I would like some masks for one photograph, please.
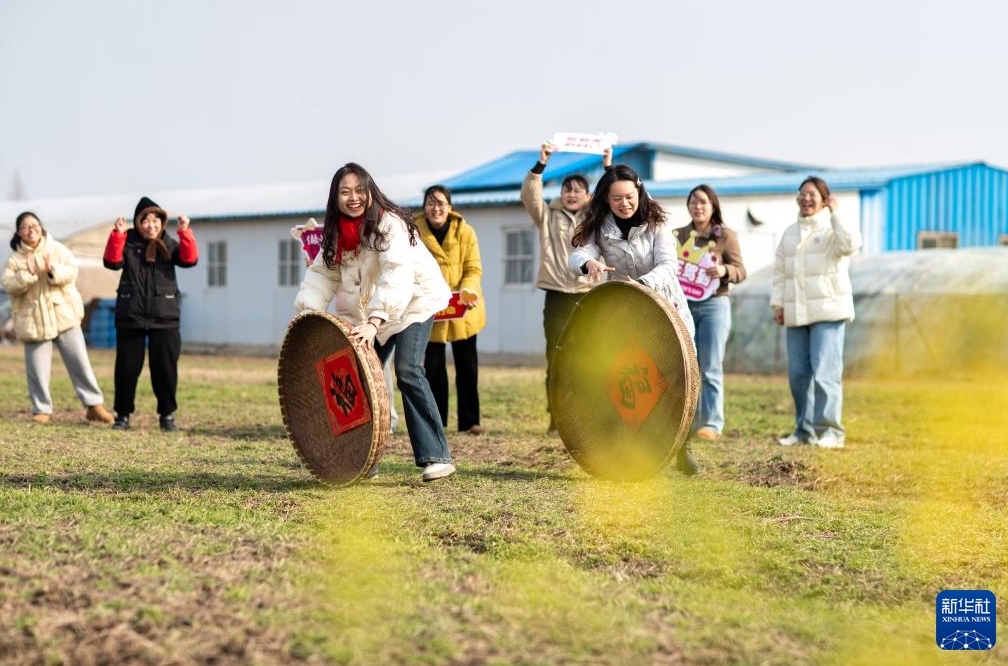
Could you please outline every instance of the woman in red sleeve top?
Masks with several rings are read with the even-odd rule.
[[[167,212],[147,197],[142,197],[136,207],[132,229],[128,229],[124,217],[118,218],[108,240],[104,255],[104,265],[109,269],[122,271],[117,293],[115,318],[116,332],[116,353],[114,374],[116,419],[111,427],[121,430],[129,429],[129,419],[135,408],[136,385],[144,364],[145,348],[149,350],[149,364],[152,386],[156,399],[161,431],[178,430],[175,420],[178,358],[181,350],[179,293],[175,271],[176,267],[189,268],[198,262],[198,248],[187,217],[180,214],[177,225],[178,241],[166,233]]]

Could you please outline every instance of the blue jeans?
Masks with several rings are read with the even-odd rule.
[[[845,431],[841,424],[843,356],[845,321],[830,322],[820,322],[805,326],[787,327],[786,332],[789,383],[796,410],[794,435],[804,441],[814,442],[829,432],[842,441]]]
[[[423,370],[424,353],[433,327],[433,316],[426,321],[413,324],[390,338],[384,345],[376,344],[375,349],[382,364],[395,351],[393,363],[398,387],[402,396],[405,421],[414,455],[416,465],[422,467],[431,463],[450,463],[452,460],[438,408]]]
[[[713,296],[703,301],[688,301],[689,308],[695,323],[695,341],[701,380],[701,389],[693,423],[693,432],[706,426],[721,434],[724,426],[724,415],[723,364],[726,346],[731,326],[731,306],[728,296]]]

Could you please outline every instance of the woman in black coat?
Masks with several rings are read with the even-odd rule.
[[[104,265],[111,270],[123,270],[117,292],[115,320],[116,330],[116,354],[114,376],[116,418],[112,428],[123,430],[129,429],[129,419],[135,408],[136,385],[144,363],[145,348],[149,350],[152,388],[156,397],[160,428],[165,431],[178,430],[173,415],[176,409],[177,365],[181,349],[179,292],[175,272],[176,267],[186,268],[196,265],[198,258],[198,248],[187,217],[180,214],[177,228],[178,240],[166,234],[167,212],[147,197],[142,197],[136,208],[133,228],[128,230],[124,217],[118,218],[108,240],[104,255]]]

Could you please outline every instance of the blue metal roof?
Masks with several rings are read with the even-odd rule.
[[[721,195],[772,194],[794,192],[808,175],[814,175],[824,178],[834,192],[875,190],[885,187],[894,180],[925,174],[971,169],[990,170],[1003,173],[1008,173],[980,162],[973,163],[914,165],[874,168],[832,169],[815,169],[778,173],[765,173],[730,177],[698,179],[694,178],[669,181],[646,181],[645,186],[653,197],[685,197],[693,187],[703,181],[711,186]],[[506,205],[519,203],[519,185],[507,190],[465,192],[453,195],[454,207]],[[559,187],[544,188],[544,196],[548,199],[559,196]]]
[[[524,150],[512,152],[500,158],[453,176],[442,183],[452,190],[453,196],[465,192],[501,190],[519,188],[526,174],[539,158],[539,150]],[[616,146],[613,152],[614,162],[620,162],[620,158],[630,153],[639,155],[656,153],[735,164],[745,166],[793,172],[821,168],[817,166],[757,158],[659,143],[639,142]],[[558,181],[571,174],[598,172],[601,167],[601,156],[593,154],[558,152],[552,155],[543,174],[544,182]],[[647,177],[646,172],[641,172],[642,177]]]
[[[441,183],[452,191],[453,196],[462,192],[514,189],[519,188],[529,170],[538,162],[540,150],[523,150],[511,152],[507,155],[454,176]],[[563,178],[568,175],[601,169],[601,155],[569,152],[557,152],[552,155],[542,177],[546,182]],[[634,146],[617,146],[613,152],[614,160],[631,150]]]
[[[825,180],[832,191],[858,191],[878,189],[897,179],[920,174],[967,168],[978,165],[986,167],[983,163],[960,164],[950,164],[910,165],[874,168],[831,169],[811,169],[806,171],[783,173],[767,173],[711,179],[691,179],[648,183],[646,187],[651,195],[657,197],[686,196],[692,188],[700,182],[705,182],[716,190],[719,195],[736,194],[766,194],[794,192],[808,175],[815,175]]]

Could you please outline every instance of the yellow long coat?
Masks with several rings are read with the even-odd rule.
[[[466,339],[475,335],[486,326],[486,310],[481,286],[482,266],[475,230],[457,212],[451,211],[446,222],[449,228],[443,244],[438,243],[424,214],[419,212],[414,218],[422,241],[437,262],[447,283],[454,293],[464,289],[478,294],[478,301],[475,307],[469,309],[462,318],[435,322],[429,341],[443,343]]]

